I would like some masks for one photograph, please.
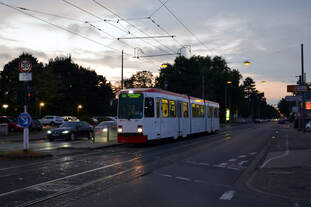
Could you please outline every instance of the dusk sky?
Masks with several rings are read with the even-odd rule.
[[[175,53],[184,46],[191,46],[191,54],[187,48],[181,50],[184,55],[221,56],[225,58],[231,68],[238,69],[245,79],[248,75],[257,82],[257,88],[265,93],[269,103],[275,104],[286,95],[286,85],[295,83],[301,70],[300,55],[300,43],[304,44],[305,70],[307,74],[307,83],[310,79],[311,35],[310,19],[311,1],[307,0],[210,0],[161,0],[166,5],[161,8],[160,0],[56,0],[52,1],[42,0],[0,0],[0,2],[16,7],[27,8],[15,10],[4,5],[0,4],[0,71],[4,65],[24,52],[30,53],[40,61],[47,63],[49,59],[58,56],[72,56],[74,62],[91,69],[104,76],[113,83],[120,80],[121,50],[125,51],[124,70],[125,78],[129,77],[137,71],[148,70],[157,75],[162,62],[173,62],[176,56],[172,55],[149,58],[134,59],[134,48],[139,48],[147,55],[155,55],[169,53]],[[146,36],[146,34],[151,36],[166,35],[175,35],[175,39],[169,38],[136,40],[117,40],[121,37]],[[242,64],[248,59],[252,65],[246,66]],[[175,15],[181,22],[176,21]],[[263,85],[260,81],[267,81]]]

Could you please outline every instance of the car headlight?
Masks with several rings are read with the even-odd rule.
[[[118,133],[122,133],[123,131],[123,130],[122,126],[118,126],[118,131],[117,129]]]
[[[137,129],[138,134],[139,133],[143,133],[143,128],[140,124]]]
[[[103,132],[107,132],[109,130],[107,128],[103,128],[102,130]]]
[[[47,134],[51,134],[53,132],[49,130],[48,129]]]
[[[68,134],[69,132],[70,131],[66,130],[61,133],[63,134]]]

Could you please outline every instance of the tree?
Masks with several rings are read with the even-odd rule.
[[[152,72],[148,71],[139,71],[130,78],[124,81],[125,88],[150,88],[154,86],[154,78]]]
[[[291,110],[292,112],[292,107],[296,105],[295,102],[289,102],[287,101],[283,98],[279,101],[278,106],[280,113],[287,117],[289,117]]]

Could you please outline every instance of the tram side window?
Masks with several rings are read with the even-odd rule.
[[[207,107],[207,117],[210,118],[211,116],[210,107],[207,106],[206,109]]]
[[[196,113],[197,113],[196,117],[201,117],[200,110],[200,105],[196,105]]]
[[[164,118],[168,117],[168,112],[169,108],[168,101],[167,99],[162,99],[162,117]]]
[[[154,117],[154,99],[150,97],[146,97],[145,99],[144,114],[145,117]]]
[[[213,117],[214,113],[214,109],[215,108],[211,107],[210,108],[211,117]]]
[[[156,99],[156,110],[157,118],[161,117],[160,116],[160,100],[158,99]]]
[[[186,117],[184,118],[188,117],[188,103],[185,103],[184,101],[183,106],[183,117]]]
[[[176,117],[176,102],[171,100],[169,101],[170,109],[170,117]]]
[[[204,106],[202,105],[200,105],[200,113],[201,117],[204,117]]]
[[[196,117],[196,105],[194,104],[192,104],[192,117]]]
[[[214,117],[217,118],[219,114],[218,113],[218,108],[215,108],[214,111]]]

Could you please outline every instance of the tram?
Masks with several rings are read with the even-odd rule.
[[[154,88],[140,88],[136,89],[125,89],[120,92],[118,102],[118,113],[117,117],[118,129],[118,143],[145,143],[150,140],[160,139],[172,137],[176,139],[180,137],[184,138],[192,134],[208,132],[210,133],[219,130],[219,105],[218,103],[168,91]]]

